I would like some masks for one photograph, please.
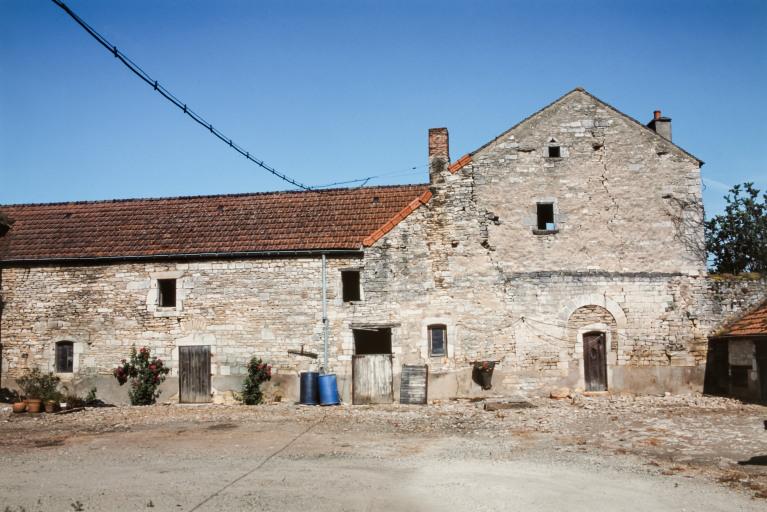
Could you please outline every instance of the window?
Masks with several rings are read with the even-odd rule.
[[[429,349],[430,356],[445,356],[447,353],[447,329],[445,325],[431,325],[428,327]]]
[[[560,158],[561,156],[560,146],[548,146],[548,152],[547,156],[550,158]]]
[[[73,365],[74,357],[73,342],[69,341],[56,342],[55,349],[55,367],[57,373],[73,373]]]
[[[750,366],[736,366],[732,365],[731,368],[731,383],[733,387],[746,388],[748,387],[748,373],[751,368]]]
[[[176,279],[157,279],[158,295],[158,305],[161,307],[176,307]]]
[[[342,281],[342,288],[343,300],[344,302],[359,301],[361,300],[360,285],[360,272],[355,270],[341,271]]]
[[[537,203],[537,229],[543,231],[553,231],[557,228],[554,222],[554,212],[553,203]]]

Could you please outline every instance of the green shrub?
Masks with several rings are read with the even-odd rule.
[[[115,369],[113,373],[121,386],[130,380],[131,386],[129,397],[132,405],[150,405],[155,403],[160,394],[159,387],[170,371],[159,358],[151,357],[149,348],[143,346],[138,352],[134,345],[131,349],[130,361],[123,359],[120,366]],[[95,390],[92,390],[95,396]]]
[[[242,401],[247,405],[256,405],[263,402],[263,393],[259,386],[264,382],[271,380],[271,367],[260,359],[254,356],[249,362],[247,366],[248,374],[243,384],[242,393]]]

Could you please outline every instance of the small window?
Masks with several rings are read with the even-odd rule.
[[[56,342],[55,349],[55,365],[57,373],[73,373],[73,363],[74,357],[73,342],[69,341]]]
[[[176,279],[158,279],[157,283],[158,289],[158,305],[161,307],[176,307]]]
[[[751,368],[750,366],[731,366],[731,383],[733,387],[744,388],[748,388],[748,373]]]
[[[560,158],[561,156],[560,146],[548,146],[548,157],[551,158]]]
[[[341,271],[343,292],[343,302],[359,301],[361,300],[360,285],[360,272],[353,270]]]
[[[429,349],[430,356],[445,356],[447,352],[447,329],[445,325],[431,325],[428,327]]]
[[[537,229],[544,231],[552,231],[556,230],[556,226],[554,222],[554,207],[553,203],[537,203]]]

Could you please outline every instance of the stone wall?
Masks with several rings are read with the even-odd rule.
[[[153,353],[167,361],[173,370],[164,394],[166,398],[177,393],[178,347],[182,345],[211,345],[213,386],[220,389],[238,388],[245,373],[245,365],[251,356],[258,355],[276,366],[275,384],[289,386],[281,395],[293,397],[297,372],[311,368],[311,359],[288,355],[287,350],[304,348],[308,351],[322,352],[321,259],[317,257],[176,263],[130,263],[63,267],[3,268],[2,290],[6,305],[2,320],[4,385],[31,367],[54,371],[54,348],[57,341],[73,341],[75,350],[74,375],[61,374],[65,380],[75,379],[79,391],[95,385],[112,400],[125,400],[127,392],[116,388],[111,372],[118,362],[127,356],[132,345],[150,347]],[[338,332],[341,313],[346,305],[340,301],[340,269],[360,266],[360,258],[328,258],[331,332]],[[177,278],[178,308],[159,308],[157,304],[157,278]],[[333,354],[341,353],[334,345]]]

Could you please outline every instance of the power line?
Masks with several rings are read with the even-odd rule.
[[[256,158],[217,129],[213,125],[191,109],[168,90],[151,77],[140,67],[108,40],[89,25],[65,4],[60,0],[51,0],[71,17],[87,32],[135,74],[161,95],[180,109],[193,120],[208,130],[216,137],[250,161],[283,180],[299,188],[306,190],[311,190],[314,188],[305,185],[283,174],[263,161]]]
[[[427,166],[425,165],[413,166],[405,170],[395,171],[388,173],[360,178],[351,180],[335,182],[322,185],[316,185],[311,188],[315,189],[328,188],[334,186],[361,183],[360,187],[364,186],[368,182],[374,179],[389,177],[394,177],[405,176],[420,173],[416,170]]]

